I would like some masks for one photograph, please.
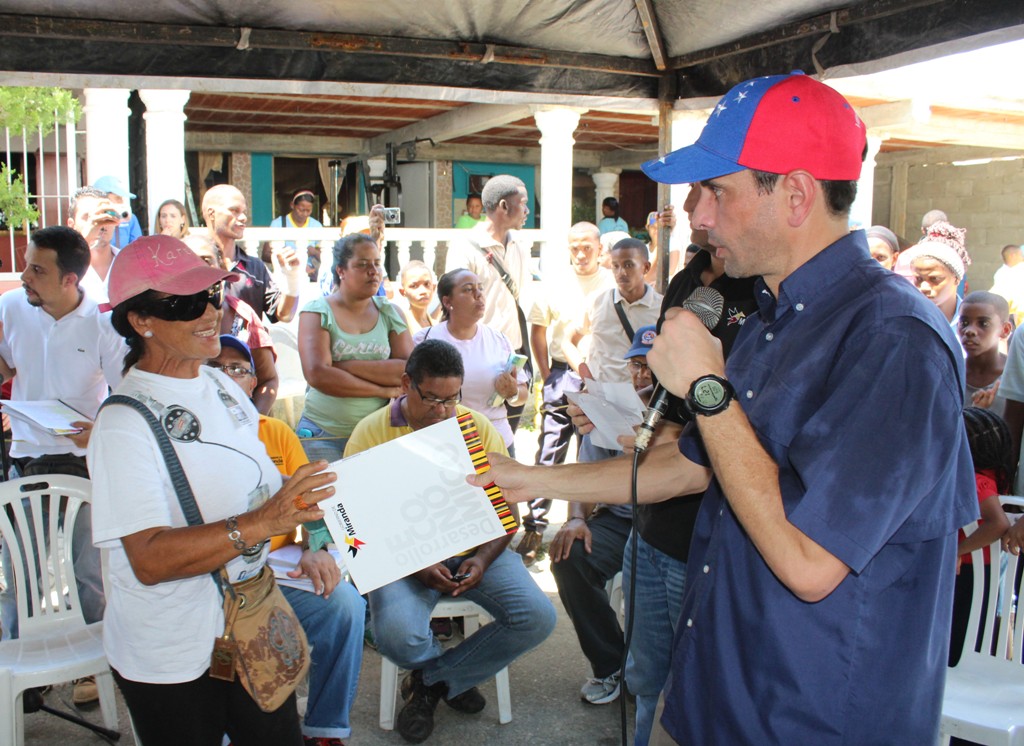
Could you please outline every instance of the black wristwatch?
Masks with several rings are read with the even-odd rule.
[[[693,382],[685,399],[685,404],[691,415],[699,415],[710,416],[725,411],[735,396],[735,391],[729,381],[723,378],[712,374],[708,374],[697,379]]]

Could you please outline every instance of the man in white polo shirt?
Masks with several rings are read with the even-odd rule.
[[[109,315],[101,314],[95,301],[85,294],[78,284],[90,266],[90,249],[84,237],[70,227],[54,226],[33,233],[27,249],[21,289],[9,291],[0,297],[0,322],[3,334],[0,351],[4,379],[14,373],[12,401],[61,400],[84,415],[79,435],[56,436],[21,419],[11,416],[12,436],[11,456],[19,476],[60,472],[86,477],[85,450],[93,420],[110,387],[119,384],[126,346],[109,322]],[[98,551],[91,544],[91,511],[85,505],[80,512],[72,537],[75,569],[85,621],[92,622],[103,619],[104,601]],[[17,636],[17,616],[12,578],[8,578],[0,602],[4,640]],[[4,546],[4,567],[10,567],[8,549]]]

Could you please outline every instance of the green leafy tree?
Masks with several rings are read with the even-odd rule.
[[[44,137],[54,130],[55,124],[76,122],[82,112],[80,104],[70,91],[56,88],[21,87],[0,87],[0,127],[6,127],[11,133],[24,136],[34,134]],[[6,164],[0,164],[0,224],[12,228],[20,228],[39,219],[39,212],[29,201],[28,191],[20,174]]]

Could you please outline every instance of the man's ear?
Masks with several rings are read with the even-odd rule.
[[[1006,339],[1010,336],[1013,331],[1013,325],[1009,320],[1003,321],[1000,339]]]
[[[816,203],[825,198],[817,180],[807,171],[797,170],[783,176],[777,189],[782,188],[785,199],[784,208],[786,212],[786,219],[789,226],[794,228],[801,226],[811,213]]]
[[[401,375],[401,387],[404,394],[409,394],[412,388],[412,380],[408,373],[404,372]]]

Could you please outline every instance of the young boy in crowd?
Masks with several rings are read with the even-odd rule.
[[[429,312],[436,285],[433,273],[421,260],[411,260],[401,269],[399,293],[409,306],[406,315],[410,333],[414,333],[420,329],[436,324],[436,317]]]
[[[957,330],[966,355],[967,383],[966,391],[968,403],[977,407],[988,408],[1002,418],[1005,408],[1005,399],[997,393],[1007,356],[1000,351],[1000,343],[1007,339],[1012,329],[1010,324],[1008,303],[1003,297],[987,291],[974,291],[966,297],[961,306]]]

